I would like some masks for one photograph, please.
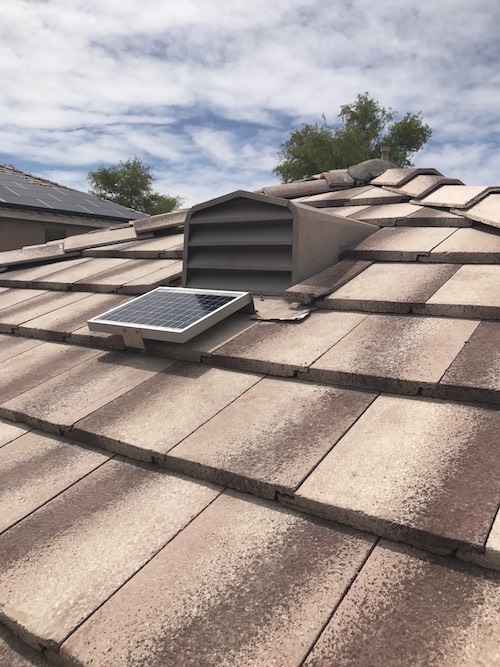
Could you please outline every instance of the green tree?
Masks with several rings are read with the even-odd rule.
[[[336,126],[329,124],[323,115],[323,124],[305,124],[292,130],[287,138],[279,147],[278,154],[280,161],[273,170],[286,183],[332,169],[347,168],[368,159],[380,157],[381,146],[386,146],[390,149],[389,160],[399,166],[411,165],[411,157],[431,138],[432,132],[431,128],[422,122],[421,113],[407,113],[400,121],[395,121],[395,113],[390,109],[385,109],[367,93],[357,95],[355,102],[341,106]]]
[[[136,156],[109,167],[100,166],[97,170],[89,172],[87,179],[91,186],[90,193],[97,197],[108,200],[139,211],[152,215],[171,211],[183,203],[182,197],[162,195],[152,190],[154,179],[151,172],[152,168]]]

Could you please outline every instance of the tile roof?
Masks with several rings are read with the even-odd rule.
[[[16,667],[65,664],[100,667],[139,664],[317,665],[500,664],[500,488],[500,268],[499,221],[494,190],[452,183],[433,169],[389,168],[379,162],[356,169],[327,171],[308,180],[262,189],[267,193],[382,227],[343,254],[340,262],[286,290],[285,300],[254,297],[258,316],[266,319],[274,308],[294,318],[298,301],[312,311],[304,320],[262,321],[240,311],[185,344],[146,341],[144,353],[125,348],[122,336],[88,330],[88,319],[158,285],[180,284],[185,210],[148,218],[119,228],[73,237],[67,242],[0,254],[0,664]]]

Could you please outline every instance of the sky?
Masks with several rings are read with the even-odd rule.
[[[380,0],[106,0],[1,0],[0,44],[0,162],[81,190],[88,191],[87,172],[137,156],[152,167],[157,192],[183,197],[187,206],[239,189],[252,190],[279,182],[272,172],[279,147],[292,128],[308,123],[336,120],[340,105],[353,102],[358,94],[366,91],[381,104],[399,114],[422,112],[423,120],[433,128],[433,138],[413,159],[414,165],[433,167],[468,184],[500,185],[500,3],[496,0]]]

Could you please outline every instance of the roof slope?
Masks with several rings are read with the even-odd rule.
[[[286,291],[287,303],[273,299],[255,300],[260,320],[240,312],[185,344],[152,343],[143,354],[125,349],[122,337],[89,331],[86,320],[158,285],[177,284],[181,273],[184,211],[158,216],[113,230],[82,235],[48,246],[0,254],[0,441],[0,620],[26,643],[44,651],[34,654],[5,629],[0,635],[0,663],[38,666],[50,659],[66,665],[392,665],[497,665],[500,624],[500,424],[500,238],[492,188],[467,189],[430,169],[389,169],[363,183],[340,170],[282,187],[276,194],[377,224],[381,228],[348,252],[338,264]],[[293,312],[297,301],[312,309],[308,318],[292,321],[278,319]]]
[[[16,209],[38,211],[48,213],[74,215],[87,218],[95,218],[121,222],[136,219],[144,218],[145,214],[107,200],[103,200],[94,196],[24,172],[4,165],[0,165],[0,209]]]

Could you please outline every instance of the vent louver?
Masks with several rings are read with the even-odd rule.
[[[300,204],[295,204],[283,199],[241,191],[193,207],[187,216],[185,230],[183,286],[193,288],[245,290],[255,294],[280,295],[289,287],[327,268],[338,261],[339,252],[344,248],[365,238],[378,228],[374,225],[346,219]]]

